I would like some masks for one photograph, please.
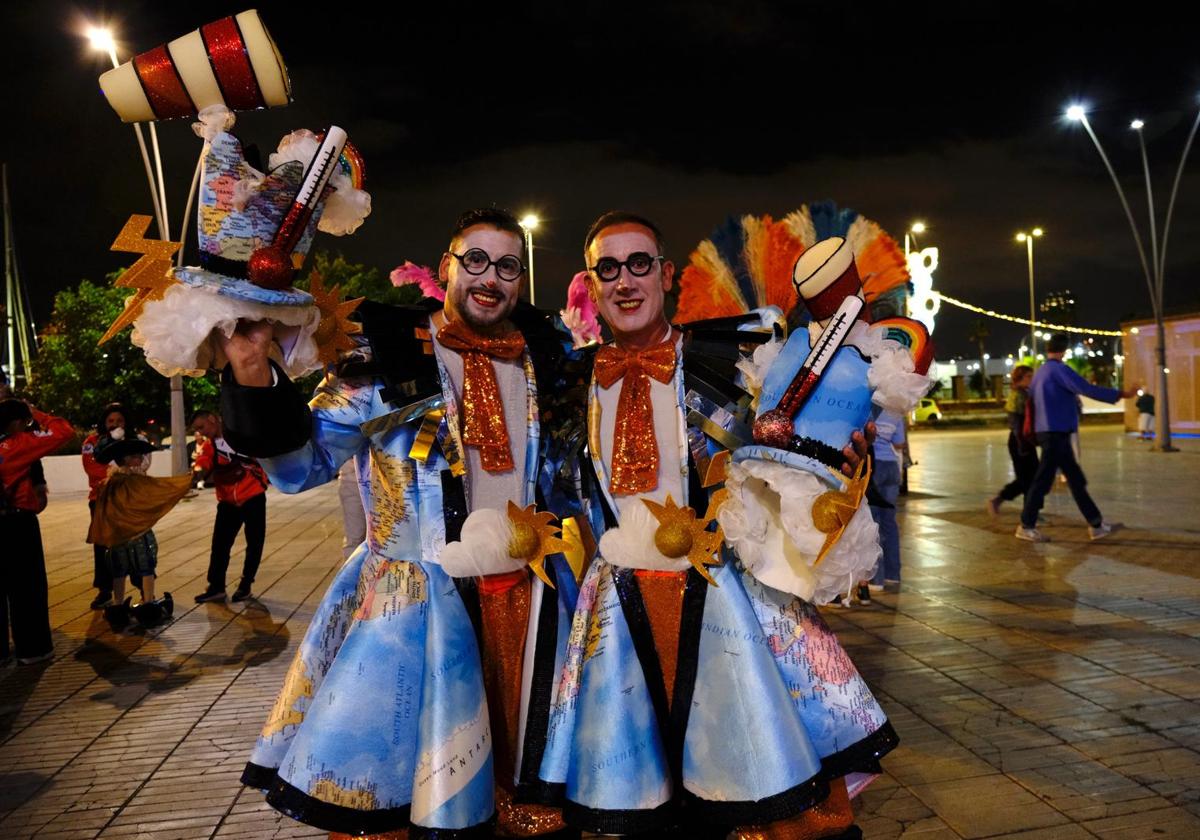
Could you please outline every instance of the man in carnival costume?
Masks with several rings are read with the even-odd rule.
[[[680,828],[687,837],[857,837],[849,799],[879,771],[878,759],[897,744],[895,732],[810,600],[824,602],[872,569],[879,554],[876,530],[867,510],[855,509],[866,489],[866,463],[846,444],[869,417],[871,393],[866,384],[867,351],[846,347],[838,371],[848,364],[859,391],[833,400],[856,409],[838,420],[840,440],[798,442],[803,411],[786,418],[785,449],[745,445],[749,428],[715,403],[750,405],[750,395],[710,374],[726,361],[732,374],[740,347],[763,345],[737,376],[765,407],[773,371],[810,346],[803,329],[788,346],[777,338],[783,318],[778,310],[675,330],[663,316],[664,295],[672,286],[674,265],[665,257],[658,228],[638,215],[613,212],[596,220],[584,241],[592,297],[616,340],[597,354],[588,415],[593,528],[603,534],[581,590],[541,775],[563,789],[567,822],[594,833],[662,835]],[[828,289],[800,292],[817,321],[854,290],[837,281]],[[813,510],[802,515],[790,507],[803,499]],[[832,573],[813,571],[817,553]],[[718,509],[727,545],[712,520]]]
[[[550,396],[561,388],[558,371],[568,334],[557,331],[545,315],[519,299],[525,276],[522,230],[511,214],[487,208],[462,215],[438,269],[446,288],[445,304],[403,308],[367,303],[360,308],[364,340],[306,404],[267,355],[274,329],[268,322],[245,323],[222,345],[228,360],[222,396],[227,437],[238,449],[259,456],[274,485],[293,493],[333,480],[342,462],[356,457],[369,475],[367,542],[344,565],[318,608],[242,779],[268,791],[268,802],[296,819],[347,835],[407,831],[410,836],[578,836],[547,803],[552,793],[538,778],[555,678],[561,671],[577,583],[543,502],[553,482],[538,486],[539,474],[555,474],[546,458]]]

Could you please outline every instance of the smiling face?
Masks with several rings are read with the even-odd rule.
[[[652,346],[663,339],[668,327],[664,314],[665,293],[671,289],[674,267],[671,262],[656,260],[648,273],[640,277],[632,275],[626,265],[622,267],[616,279],[603,283],[593,271],[589,271],[589,289],[602,317],[612,331],[616,343],[626,349],[641,350]],[[589,267],[595,266],[605,256],[625,263],[631,254],[640,252],[655,256],[660,256],[660,249],[652,232],[639,224],[627,223],[606,228],[599,233],[586,250]]]
[[[439,267],[439,276],[446,284],[445,315],[450,320],[461,320],[477,332],[485,334],[499,331],[515,307],[525,279],[525,274],[514,280],[503,280],[497,276],[495,264],[490,265],[479,275],[471,275],[453,254],[463,255],[475,248],[485,252],[493,263],[505,256],[512,256],[520,260],[522,253],[522,240],[516,234],[483,224],[465,229],[451,244],[452,253],[444,254]]]

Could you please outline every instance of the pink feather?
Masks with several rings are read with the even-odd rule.
[[[598,319],[598,310],[588,293],[588,272],[582,271],[574,276],[568,288],[567,307],[559,313],[572,333],[577,347],[583,346],[591,342],[600,340],[601,334]]]
[[[438,284],[436,276],[430,268],[418,265],[406,260],[403,264],[395,268],[389,276],[393,286],[418,285],[422,293],[427,297],[434,298],[443,302],[445,298],[445,290]]]

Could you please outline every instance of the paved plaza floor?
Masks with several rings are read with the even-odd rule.
[[[1200,837],[1200,441],[1181,440],[1182,453],[1163,455],[1109,427],[1083,432],[1083,462],[1104,515],[1129,527],[1106,541],[1092,543],[1066,491],[1058,488],[1046,503],[1048,545],[1015,541],[1016,507],[992,521],[982,504],[1008,477],[1003,431],[917,432],[909,496],[902,501],[903,592],[877,597],[874,606],[825,611],[897,728],[903,744],[883,762],[887,772],[859,799],[859,822],[868,840],[967,838],[1121,838]],[[42,517],[57,657],[49,664],[0,669],[0,838],[251,838],[324,836],[274,813],[238,782],[240,771],[316,604],[341,560],[337,496],[331,486],[296,497],[269,494],[267,547],[252,604],[193,606],[190,598],[203,587],[215,503],[209,491],[181,505],[158,527],[161,587],[176,593],[176,621],[150,633],[113,634],[90,602],[91,551],[83,542],[88,515],[84,498],[55,498]]]

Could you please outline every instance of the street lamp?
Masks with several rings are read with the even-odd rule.
[[[1156,222],[1148,160],[1142,130],[1145,124],[1141,119],[1132,120],[1129,127],[1137,133],[1144,169],[1151,238],[1151,251],[1149,260],[1137,225],[1119,180],[1087,117],[1086,109],[1080,105],[1072,105],[1066,112],[1068,119],[1081,123],[1096,149],[1110,176],[1132,231],[1145,278],[1157,327],[1156,352],[1159,375],[1160,404],[1157,448],[1163,452],[1179,451],[1171,444],[1169,410],[1169,399],[1165,345],[1166,338],[1162,304],[1165,249],[1176,195],[1184,165],[1197,129],[1200,124],[1200,112],[1193,125],[1180,160],[1163,231],[1163,246],[1161,252],[1158,247]]]
[[[906,260],[912,247],[917,246],[915,234],[923,234],[927,230],[926,226],[923,222],[917,221],[912,224],[905,232],[904,239],[904,245]],[[910,243],[910,235],[911,237],[911,246]]]
[[[1036,354],[1036,339],[1035,324],[1036,320],[1035,311],[1033,246],[1034,238],[1041,237],[1044,232],[1040,227],[1034,227],[1030,233],[1020,232],[1016,235],[1016,241],[1026,244],[1028,269],[1030,310],[1030,342],[1031,354]]]
[[[519,220],[519,224],[524,232],[528,269],[530,296],[530,303],[536,306],[536,297],[534,281],[534,255],[533,232],[539,225],[539,219],[537,215],[528,213]]]

